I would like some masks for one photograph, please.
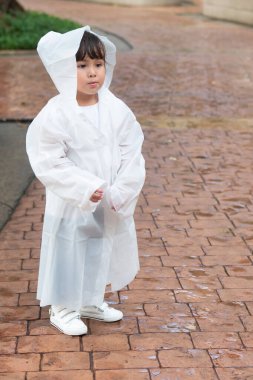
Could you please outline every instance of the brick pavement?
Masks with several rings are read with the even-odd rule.
[[[69,17],[83,24],[89,24],[122,36],[135,47],[132,51],[119,53],[112,87],[113,91],[129,104],[139,118],[161,115],[179,117],[193,116],[247,118],[253,116],[253,52],[250,47],[252,42],[252,31],[250,27],[210,20],[201,16],[201,0],[194,0],[195,6],[150,8],[111,6],[62,0],[45,0],[38,2],[31,0],[20,0],[24,6],[64,17]],[[13,57],[3,56],[0,61],[0,118],[33,118],[46,102],[49,97],[55,94],[55,90],[37,57],[32,53],[23,55],[15,54],[15,61]]]
[[[105,324],[95,321],[88,321],[89,335],[80,338],[64,336],[48,324],[48,308],[40,309],[35,297],[40,240],[44,203],[44,190],[37,180],[31,184],[12,217],[1,233],[0,250],[1,285],[0,364],[3,379],[45,379],[126,380],[184,380],[190,378],[215,380],[248,379],[252,377],[253,343],[253,320],[252,211],[252,151],[253,131],[246,126],[240,129],[215,126],[204,128],[197,124],[193,126],[191,121],[189,128],[144,128],[146,137],[144,152],[147,162],[147,180],[137,208],[136,219],[140,250],[141,270],[134,282],[120,292],[107,295],[107,300],[125,313],[125,318],[120,322]]]
[[[122,321],[111,324],[105,324],[95,321],[88,321],[89,335],[81,337],[70,337],[62,335],[48,323],[48,308],[40,309],[35,298],[40,241],[44,204],[44,191],[37,179],[30,185],[0,236],[0,264],[1,276],[0,315],[0,379],[12,380],[62,380],[67,379],[80,380],[244,380],[253,378],[253,261],[252,254],[253,240],[252,227],[253,221],[252,176],[253,158],[252,151],[253,135],[251,114],[243,107],[243,119],[234,118],[239,103],[223,105],[219,110],[220,118],[212,119],[213,111],[204,104],[196,110],[205,109],[205,117],[196,117],[189,111],[188,117],[167,117],[161,98],[156,104],[162,104],[158,115],[148,111],[146,116],[137,103],[136,109],[143,121],[145,136],[144,154],[147,162],[147,179],[136,212],[136,223],[140,250],[141,270],[135,280],[129,286],[117,293],[107,293],[107,300],[126,315]],[[234,70],[225,73],[227,91],[233,93]],[[228,24],[227,28],[236,28],[238,41],[244,33],[253,34],[252,29]],[[241,87],[238,92],[245,91],[245,103],[252,96],[250,83],[247,91]],[[113,30],[128,27],[118,21],[118,25],[112,25]],[[225,49],[232,51],[235,43],[234,39]],[[206,22],[207,29],[201,24],[203,34],[213,23]],[[157,9],[153,9],[154,16],[162,13]],[[233,66],[235,71],[242,70],[243,65],[239,67]],[[141,12],[136,10],[136,22]],[[185,49],[183,41],[178,51]],[[189,60],[193,49],[189,45]],[[184,110],[184,98],[179,103]],[[119,7],[115,11],[121,13],[123,8]],[[174,9],[166,11],[173,15]],[[70,3],[58,1],[61,5]],[[140,104],[147,98],[140,98]],[[71,2],[74,13],[75,3]],[[18,113],[24,111],[17,107]]]

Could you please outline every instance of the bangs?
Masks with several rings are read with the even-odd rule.
[[[87,56],[92,59],[101,59],[105,61],[105,49],[104,45],[100,39],[95,35],[94,34],[87,31],[85,31],[81,40],[79,48],[76,54],[76,61],[81,61]]]

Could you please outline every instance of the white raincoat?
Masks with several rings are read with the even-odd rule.
[[[110,284],[113,291],[120,289],[133,280],[139,268],[137,244],[133,215],[138,197],[144,182],[145,174],[144,162],[141,152],[143,136],[140,126],[130,109],[109,91],[115,60],[116,48],[107,38],[98,36],[106,47],[106,78],[103,86],[99,92],[99,126],[93,125],[76,101],[77,81],[76,61],[75,56],[84,32],[91,29],[87,26],[64,34],[49,32],[39,41],[38,50],[41,59],[59,92],[57,96],[53,97],[40,112],[29,127],[27,135],[27,151],[31,165],[36,175],[46,187],[46,206],[43,230],[37,296],[41,306],[50,305],[60,305],[77,310],[84,305],[102,305],[106,285]],[[99,188],[106,190],[103,200],[97,203],[91,202],[90,197]],[[112,210],[112,204],[116,210]]]

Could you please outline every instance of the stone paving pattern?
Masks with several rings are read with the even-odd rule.
[[[135,47],[131,52],[119,52],[112,88],[115,93],[129,104],[139,118],[161,115],[172,116],[232,117],[241,118],[253,116],[253,72],[252,28],[210,20],[201,16],[201,0],[194,0],[195,6],[191,5],[184,7],[160,7],[154,8],[111,6],[62,0],[45,0],[38,2],[31,0],[20,0],[25,7],[64,17],[69,17],[83,24],[93,25],[116,34],[124,38]],[[2,52],[0,63],[0,118],[33,118],[47,101],[56,91],[37,56],[33,53],[21,52],[15,56]]]
[[[0,321],[0,379],[11,380],[186,380],[246,380],[253,378],[253,243],[252,156],[253,134],[250,105],[252,97],[251,80],[235,88],[238,72],[245,74],[247,58],[252,54],[250,41],[241,40],[243,54],[232,54],[234,47],[246,34],[252,37],[253,30],[242,26],[196,19],[201,39],[209,33],[221,33],[221,39],[232,31],[236,34],[224,47],[232,61],[220,72],[214,65],[212,73],[219,78],[229,101],[216,107],[200,96],[197,109],[178,94],[178,111],[182,117],[177,118],[169,101],[170,82],[164,83],[160,79],[169,62],[162,60],[156,66],[153,54],[155,78],[145,69],[153,64],[139,52],[127,56],[129,76],[136,64],[137,54],[142,64],[132,78],[117,79],[115,87],[124,82],[123,94],[128,84],[130,93],[125,94],[143,122],[145,136],[144,153],[147,165],[147,179],[136,210],[136,225],[138,234],[141,269],[136,279],[127,287],[116,293],[107,293],[107,301],[124,312],[125,317],[122,321],[110,324],[87,320],[89,332],[85,337],[66,337],[48,324],[48,308],[40,308],[36,299],[36,289],[40,242],[44,205],[44,189],[38,180],[32,182],[0,236],[0,268],[1,272]],[[188,83],[180,83],[188,92],[202,90],[201,79],[208,75],[209,58],[202,51],[201,68],[180,62],[183,54],[190,64],[197,57],[194,40],[186,26],[186,35],[174,19],[177,8],[150,8],[142,12],[162,21],[157,27],[163,29],[165,20],[173,22],[171,40],[181,30],[180,46],[172,47],[184,53],[173,58],[171,53],[167,56],[176,60],[187,71]],[[111,7],[62,1],[50,1],[50,12],[78,19],[78,8],[93,10],[93,23],[124,34],[135,35],[135,43],[141,46],[140,26],[151,30],[155,24],[138,25],[142,9],[112,8],[114,12],[134,15],[131,30],[123,17],[113,21]],[[136,84],[145,76],[157,95],[161,84],[160,99],[148,99],[152,91],[145,93]],[[5,115],[25,115],[23,108],[12,109],[10,103]],[[34,99],[35,108],[39,105],[42,97]],[[38,7],[48,7],[49,2],[45,0]],[[33,74],[29,60],[25,69]],[[156,54],[164,57],[163,51],[157,48]],[[186,7],[180,11],[188,12],[194,7]],[[24,4],[36,6],[31,1],[25,0]],[[152,38],[144,44],[154,45]],[[127,69],[121,66],[118,74]],[[123,53],[119,59],[124,62],[125,57]],[[130,85],[136,81],[135,91]],[[216,95],[210,90],[210,99]],[[194,22],[186,17],[184,22]],[[216,111],[219,118],[213,119]],[[10,96],[18,96],[13,92]],[[241,113],[237,113],[241,105]]]

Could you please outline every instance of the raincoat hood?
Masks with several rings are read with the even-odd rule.
[[[99,93],[106,89],[110,86],[113,74],[113,70],[116,62],[116,47],[107,37],[101,36],[91,31],[90,26],[85,26],[62,34],[52,31],[49,32],[40,39],[37,48],[38,53],[47,71],[60,94],[68,98],[75,99],[77,91],[77,83],[76,52],[77,52],[84,32],[87,31],[96,35],[101,40],[105,47],[106,55],[105,57],[106,75],[104,83],[102,87],[99,91]]]

